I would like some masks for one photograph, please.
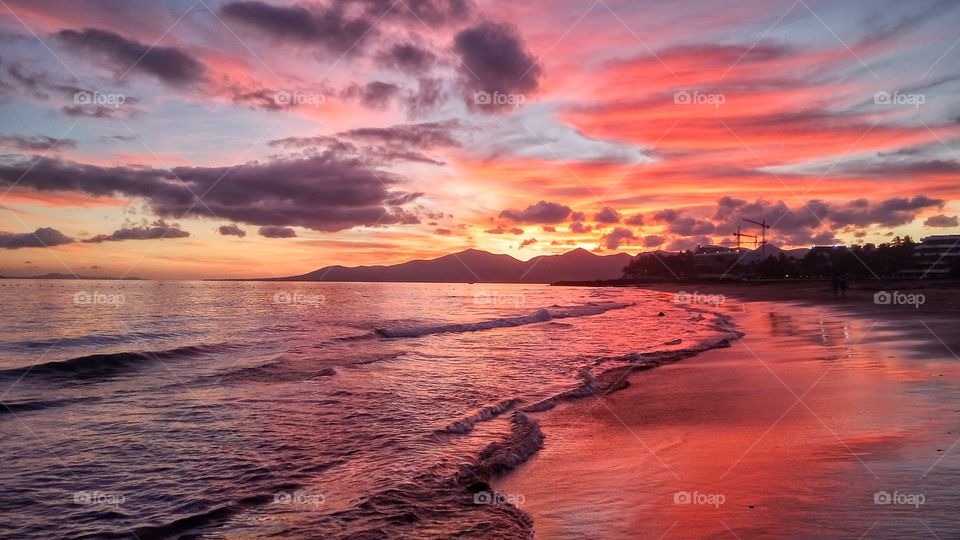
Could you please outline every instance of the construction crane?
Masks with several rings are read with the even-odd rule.
[[[761,246],[766,245],[765,234],[767,229],[770,229],[771,226],[766,224],[765,218],[760,222],[746,218],[741,218],[745,221],[757,225],[761,227],[761,240],[760,242]]]
[[[737,250],[739,251],[741,248],[741,237],[753,238],[754,243],[754,248],[758,247],[757,246],[757,236],[744,233],[742,233],[739,224],[737,230],[733,235],[737,238]]]

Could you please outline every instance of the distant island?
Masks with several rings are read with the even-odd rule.
[[[0,279],[12,279],[45,280],[93,280],[106,281],[110,280],[137,281],[142,280],[142,278],[136,277],[120,277],[98,276],[85,276],[76,274],[60,273],[47,273],[47,274],[32,276],[0,276]]]

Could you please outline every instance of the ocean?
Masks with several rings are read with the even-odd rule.
[[[732,321],[705,306],[677,302],[648,290],[553,287],[536,285],[0,280],[0,453],[5,459],[0,474],[0,536],[12,538],[298,537],[361,538],[435,537],[520,538],[531,536],[531,520],[518,502],[492,490],[486,482],[524,462],[545,444],[535,414],[564,401],[586,401],[623,386],[627,374],[728,344]]]

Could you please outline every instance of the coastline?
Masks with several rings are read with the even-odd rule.
[[[950,516],[959,498],[946,487],[960,480],[960,463],[951,453],[960,434],[955,405],[960,392],[960,364],[947,347],[957,339],[936,330],[957,322],[942,306],[953,298],[939,298],[908,316],[899,307],[863,303],[861,290],[832,305],[820,304],[814,291],[780,289],[772,293],[796,298],[792,302],[745,299],[734,287],[698,288],[700,294],[725,294],[720,311],[733,315],[735,325],[747,334],[728,348],[714,349],[652,371],[630,374],[628,388],[532,414],[545,435],[544,447],[519,467],[490,483],[500,492],[524,496],[521,508],[532,517],[535,535],[543,538],[703,536],[776,536],[804,534],[842,536],[930,534],[927,528],[944,537],[960,533]],[[876,493],[924,495],[923,506],[874,504]],[[684,495],[721,504],[675,504],[674,497]],[[673,296],[683,284],[664,284],[659,293]]]

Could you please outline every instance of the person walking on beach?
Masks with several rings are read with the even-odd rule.
[[[834,297],[837,298],[846,296],[847,284],[845,277],[836,274],[835,273],[831,279],[831,283]]]

